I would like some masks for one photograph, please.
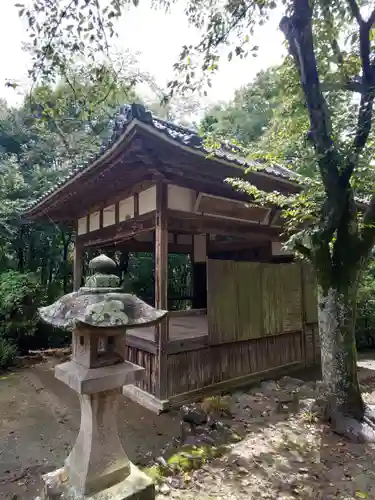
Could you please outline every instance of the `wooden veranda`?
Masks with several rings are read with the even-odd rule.
[[[257,205],[247,196],[234,190],[224,179],[236,177],[244,178],[246,162],[230,150],[223,149],[208,156],[201,139],[192,131],[155,118],[140,105],[123,106],[116,121],[112,137],[107,146],[85,165],[73,171],[67,179],[36,202],[25,214],[29,219],[40,220],[45,217],[58,223],[72,225],[76,228],[74,271],[74,285],[76,289],[82,284],[82,257],[88,249],[112,249],[154,253],[155,306],[166,310],[168,306],[168,253],[191,254],[193,281],[192,308],[179,311],[170,311],[167,319],[156,328],[129,330],[127,336],[127,354],[130,361],[146,368],[146,378],[137,385],[123,388],[126,395],[157,411],[197,398],[204,394],[228,390],[249,383],[252,379],[266,377],[277,371],[289,371],[319,362],[315,285],[308,268],[293,260],[293,256],[282,250],[282,224],[278,207]],[[262,170],[249,172],[245,177],[261,190],[297,193],[300,187],[289,170],[279,166],[267,166]]]

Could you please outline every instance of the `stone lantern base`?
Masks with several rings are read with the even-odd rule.
[[[41,495],[36,499],[45,500],[155,500],[155,486],[150,478],[132,463],[130,463],[130,475],[124,480],[109,488],[91,495],[85,495],[83,496],[68,485],[68,477],[64,468],[59,469],[50,473],[46,474],[42,477],[44,485]]]
[[[144,369],[127,361],[111,366],[89,369],[73,361],[55,366],[55,377],[78,393],[81,406],[81,426],[76,442],[65,462],[64,467],[43,476],[43,489],[39,499],[44,500],[155,500],[155,488],[151,479],[130,462],[123,448],[118,434],[116,413],[118,401],[121,396],[121,387],[125,384],[134,383],[142,377]]]

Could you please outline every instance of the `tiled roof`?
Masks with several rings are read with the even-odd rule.
[[[101,145],[98,152],[87,159],[87,162],[72,169],[67,176],[58,182],[41,196],[32,202],[27,208],[27,210],[32,208],[37,205],[66,183],[85,170],[88,170],[94,161],[98,160],[126,131],[132,120],[136,119],[148,126],[152,126],[157,131],[163,134],[168,138],[173,140],[183,146],[187,146],[193,150],[212,155],[211,157],[231,163],[244,168],[254,166],[254,165],[241,156],[241,150],[237,146],[221,144],[221,147],[213,152],[208,150],[204,144],[204,139],[196,131],[153,116],[140,104],[126,104],[121,107],[118,113],[110,123],[110,139]],[[265,164],[261,170],[268,175],[292,181],[297,181],[297,176],[290,170],[279,165],[273,165]]]

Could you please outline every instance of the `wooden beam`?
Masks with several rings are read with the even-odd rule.
[[[134,217],[137,217],[139,214],[139,192],[135,192],[133,196],[134,196]]]
[[[249,196],[234,189],[230,184],[225,182],[222,180],[217,180],[203,174],[196,174],[188,172],[183,172],[172,168],[164,167],[166,173],[166,177],[169,183],[175,185],[182,187],[185,187],[197,192],[197,198],[200,192],[204,192],[225,197],[229,199],[247,202],[254,202]]]
[[[115,204],[115,224],[118,225],[120,221],[119,220],[119,201],[116,201]]]
[[[102,229],[103,227],[103,209],[100,209],[99,214],[99,228]]]
[[[168,228],[167,189],[167,185],[163,183],[159,183],[156,187],[156,202],[155,225],[155,293],[156,307],[162,309],[166,309],[167,305],[168,259]]]
[[[247,249],[256,249],[263,248],[263,246],[259,240],[252,241],[250,238],[245,240],[223,241],[215,241],[209,240],[207,249],[208,247],[207,253],[210,254],[217,252],[246,250]]]
[[[207,308],[207,233],[202,233],[204,234],[193,235],[192,269],[193,281],[193,298],[192,305],[193,309],[202,309]]]
[[[117,249],[121,249],[122,248],[131,252],[146,252],[150,253],[154,252],[155,246],[153,242],[135,240],[134,238],[130,238],[122,241],[116,244]],[[191,245],[173,243],[169,243],[168,248],[169,253],[184,254],[189,254],[191,251]]]
[[[179,211],[169,210],[168,213],[169,220],[168,225],[171,232],[175,230],[181,232],[185,232],[190,234],[199,233],[211,233],[232,236],[239,236],[245,239],[260,240],[264,241],[269,240],[277,241],[280,237],[280,233],[278,229],[259,224],[243,221],[233,219],[229,220],[225,218],[190,213]]]
[[[167,310],[168,306],[168,299],[167,295],[168,283],[168,195],[167,184],[160,182],[156,185],[156,202],[155,225],[155,307],[159,309]],[[156,343],[158,348],[157,365],[156,397],[162,400],[167,399],[167,353],[168,335],[169,319],[167,316],[156,328]]]
[[[83,274],[83,249],[82,245],[78,242],[77,241],[75,242],[74,251],[73,276],[73,290],[76,291],[81,287],[81,285]]]
[[[89,232],[85,234],[78,236],[77,239],[84,247],[88,247],[99,246],[104,244],[108,245],[112,243],[115,244],[124,240],[135,236],[144,232],[152,231],[155,226],[155,211],[153,211],[135,218],[126,220],[114,225],[108,226],[98,230]]]

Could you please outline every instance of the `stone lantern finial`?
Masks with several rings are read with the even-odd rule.
[[[114,274],[114,271],[115,273],[117,267],[115,261],[104,254],[102,254],[92,259],[89,263],[89,269],[97,273],[108,274]]]
[[[119,284],[115,262],[104,254],[92,259],[89,265],[94,274],[87,278],[84,286],[77,291],[63,296],[53,304],[39,310],[41,317],[52,325],[72,329],[72,361],[55,366],[55,376],[79,394],[81,408],[81,424],[76,443],[62,468],[43,477],[45,483],[44,498],[60,498],[66,500],[102,500],[110,498],[114,500],[153,500],[155,496],[154,486],[149,478],[130,462],[123,449],[117,430],[116,411],[123,385],[135,383],[143,377],[144,369],[125,360],[126,336],[126,327],[134,328],[158,323],[168,313],[150,306],[134,295],[124,293]]]

